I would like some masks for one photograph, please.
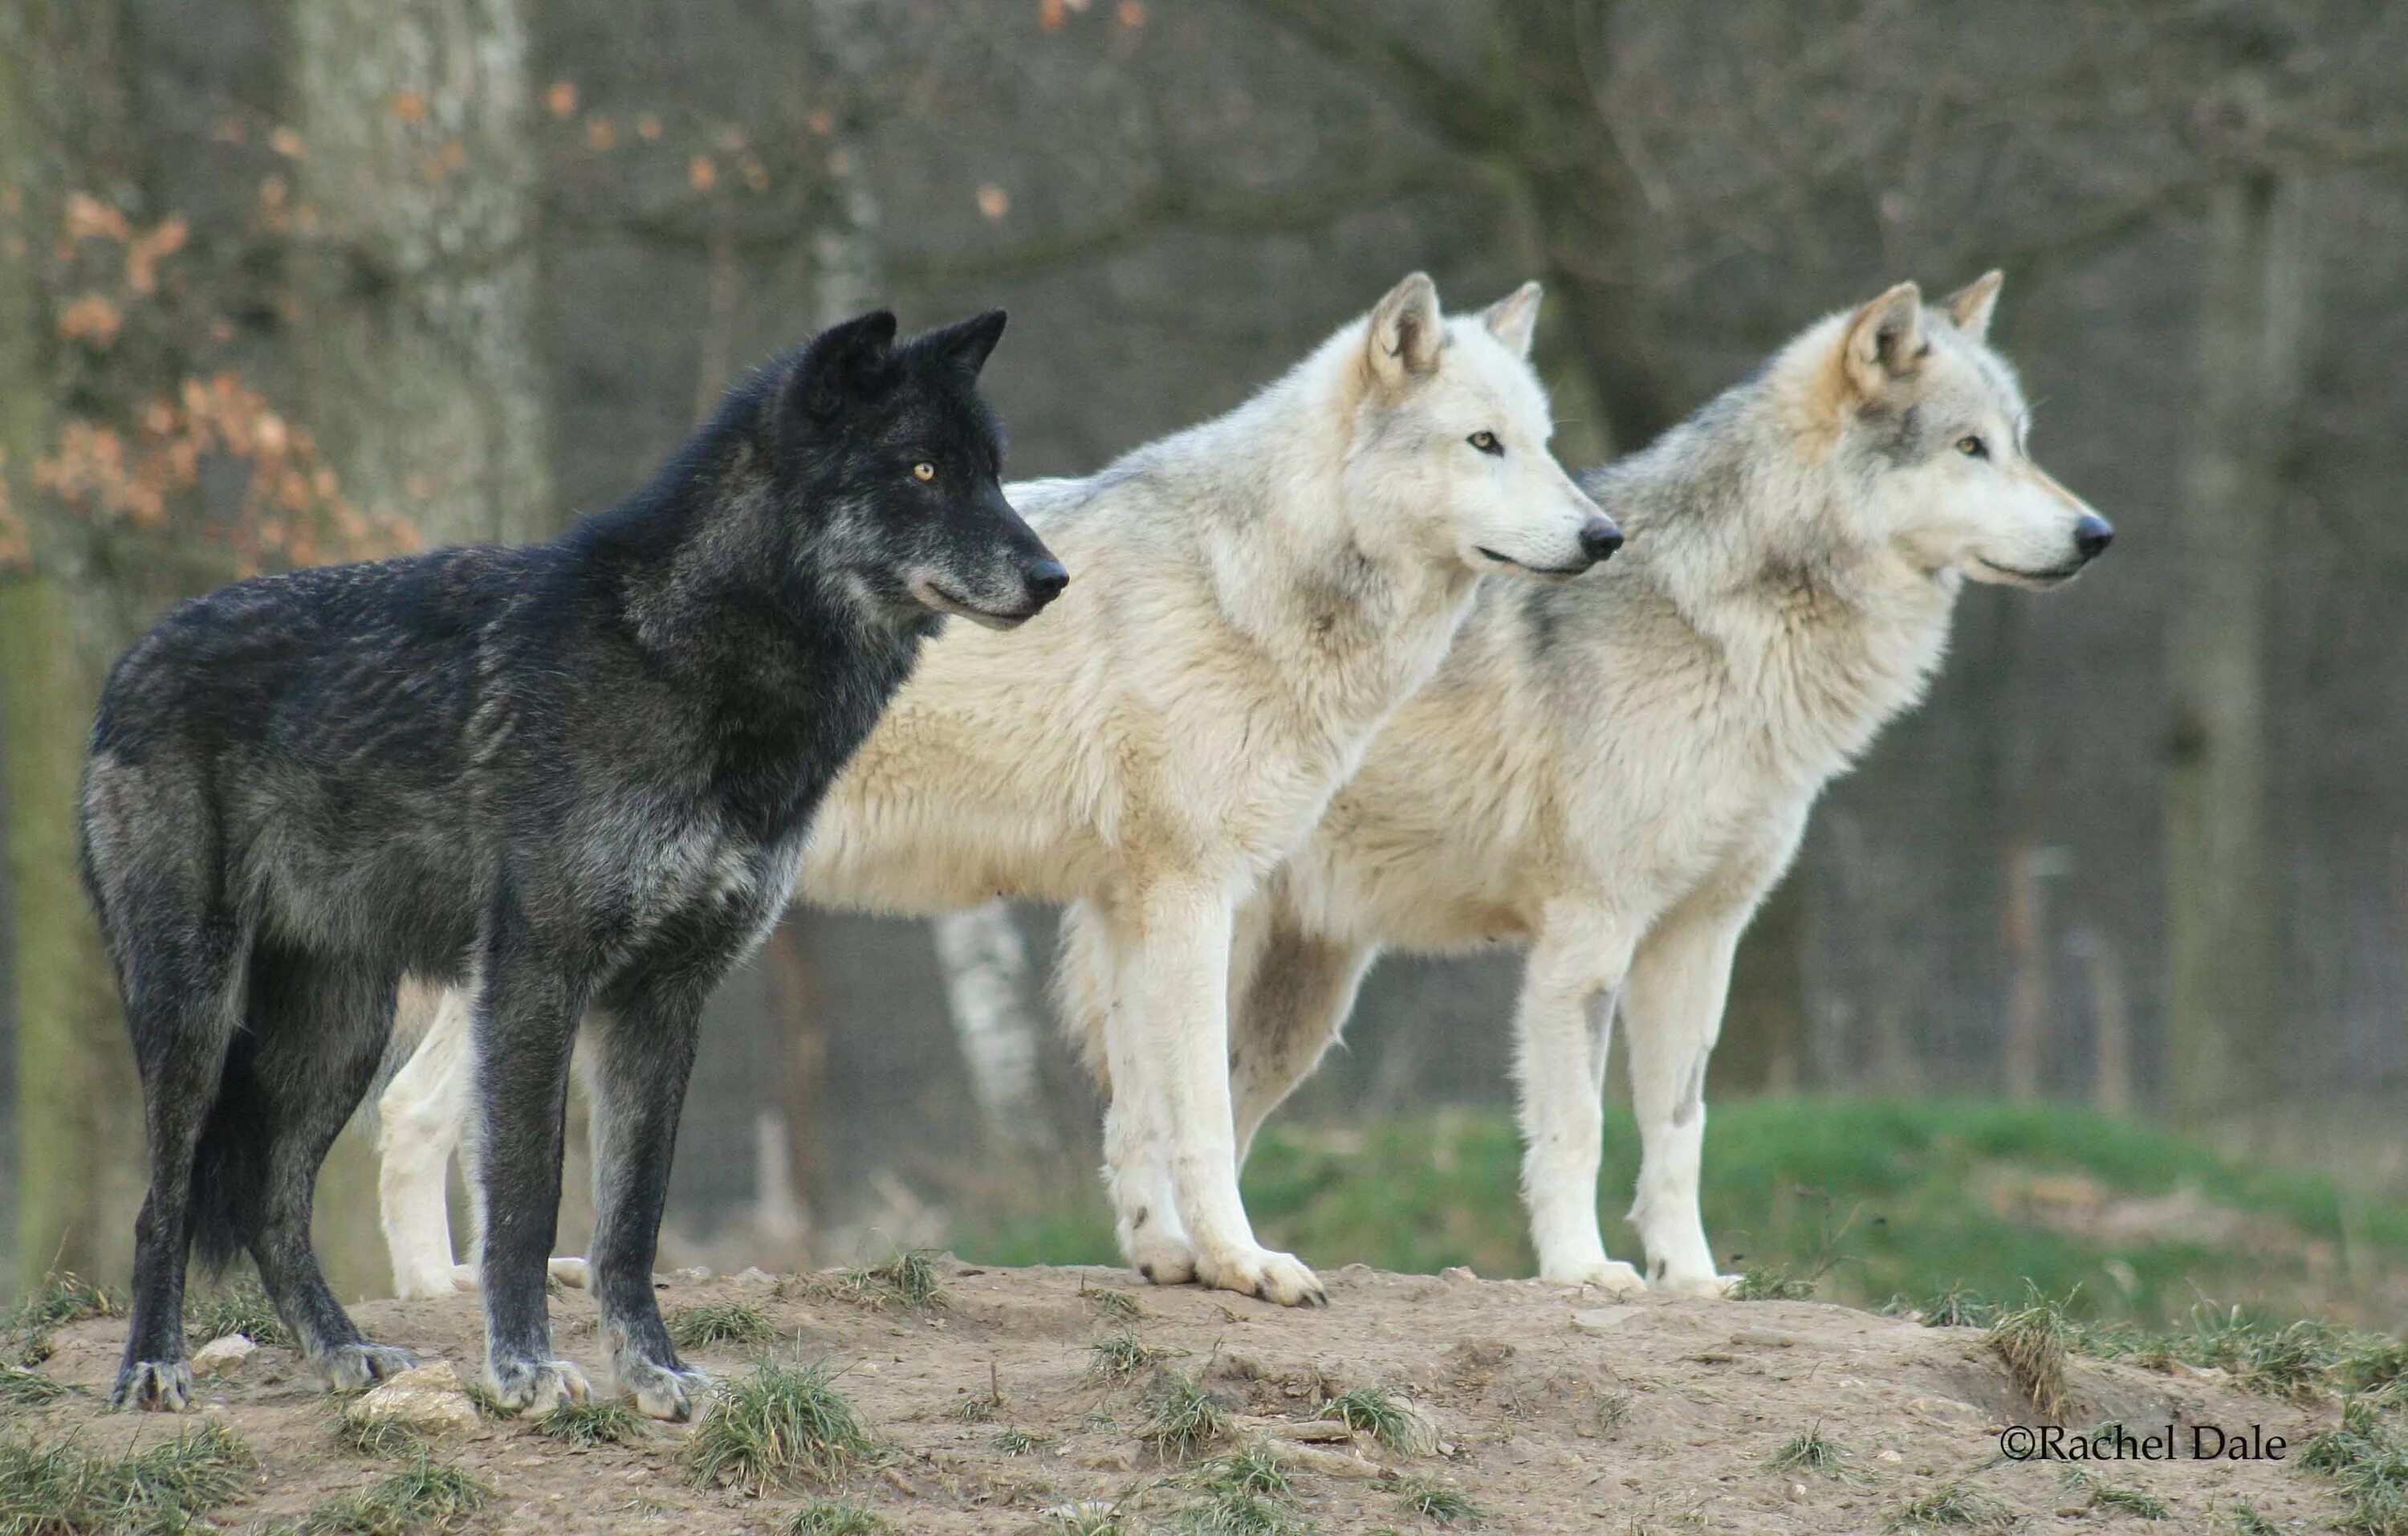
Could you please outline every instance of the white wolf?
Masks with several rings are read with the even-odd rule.
[[[1984,340],[2000,280],[1995,271],[1932,309],[1909,283],[1807,329],[1759,371],[1637,455],[1593,473],[1586,488],[1627,530],[1630,547],[1607,573],[1573,587],[1488,586],[1436,679],[1396,714],[1312,835],[1240,915],[1233,976],[1231,1064],[1240,1159],[1257,1127],[1334,1039],[1379,948],[1443,953],[1498,940],[1529,946],[1515,1023],[1525,1186],[1541,1278],[1621,1291],[1644,1288],[1631,1266],[1608,1259],[1597,1215],[1604,1050],[1618,997],[1644,1159],[1633,1213],[1656,1285],[1690,1294],[1722,1290],[1698,1210],[1705,1079],[1740,933],[1794,854],[1813,799],[1889,718],[1914,703],[1940,663],[1961,580],[2049,588],[2071,579],[2110,541],[2109,526],[2028,456],[2027,407],[2012,369]],[[1064,951],[1068,996],[1102,998],[1092,923],[1077,912]],[[1160,1178],[1125,1138],[1112,1146],[1117,1180]]]
[[[924,650],[920,667],[822,805],[797,888],[805,900],[917,915],[974,907],[999,894],[1080,903],[1096,962],[1089,973],[1100,1063],[1113,1090],[1105,1136],[1118,1174],[1111,1185],[1123,1243],[1134,1264],[1158,1283],[1190,1280],[1297,1305],[1323,1295],[1310,1269],[1257,1243],[1240,1199],[1228,1084],[1227,984],[1234,911],[1312,828],[1382,724],[1438,668],[1486,570],[1574,576],[1612,553],[1621,537],[1551,457],[1549,403],[1526,357],[1541,295],[1532,283],[1475,317],[1442,318],[1433,283],[1416,273],[1278,381],[1226,416],[1140,449],[1093,478],[1016,484],[1010,498],[1076,575],[1067,594],[1008,639],[957,625]],[[403,1294],[454,1285],[442,1211],[442,1168],[467,1097],[458,1008],[449,1006],[383,1101],[386,1227]]]

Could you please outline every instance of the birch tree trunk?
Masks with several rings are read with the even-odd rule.
[[[2171,1108],[2181,1124],[2201,1128],[2267,1098],[2275,1083],[2278,1005],[2276,940],[2268,854],[2262,661],[2269,558],[2281,488],[2280,456],[2299,385],[2307,270],[2300,247],[2298,189],[2262,171],[2216,188],[2211,197],[2199,331],[2198,377],[2171,633],[2172,727],[2167,805],[2170,970],[2167,1022],[2171,1062]]]

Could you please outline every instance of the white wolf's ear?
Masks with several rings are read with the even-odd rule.
[[[1417,272],[1403,280],[1380,301],[1369,317],[1366,361],[1373,380],[1390,390],[1401,387],[1410,380],[1434,372],[1445,335],[1435,285],[1427,275]]]
[[[1960,332],[1977,342],[1985,338],[2003,278],[2001,270],[1992,269],[1944,299],[1942,306]]]
[[[1921,334],[1922,301],[1917,284],[1911,281],[1899,284],[1854,312],[1842,337],[1841,362],[1845,380],[1859,397],[1869,398],[1880,394],[1894,380],[1917,371],[1928,345]]]
[[[1487,330],[1506,348],[1525,359],[1528,356],[1543,291],[1540,283],[1534,280],[1525,283],[1512,294],[1484,309],[1481,317]]]

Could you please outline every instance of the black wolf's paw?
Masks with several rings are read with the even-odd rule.
[[[359,1390],[388,1379],[412,1368],[418,1361],[407,1349],[363,1342],[339,1346],[318,1357],[310,1363],[331,1391]]]
[[[171,1361],[136,1361],[122,1371],[108,1402],[112,1411],[137,1409],[146,1411],[182,1412],[188,1405],[193,1383],[189,1365],[181,1359]]]
[[[538,1415],[590,1400],[590,1389],[582,1371],[572,1362],[557,1359],[543,1361],[523,1360],[497,1361],[489,1358],[480,1377],[480,1387],[501,1410],[513,1413],[527,1412]]]
[[[630,1357],[615,1361],[614,1368],[621,1395],[632,1401],[639,1412],[648,1417],[681,1423],[691,1417],[695,1401],[709,1390],[711,1381],[707,1373],[690,1367],[669,1367]]]

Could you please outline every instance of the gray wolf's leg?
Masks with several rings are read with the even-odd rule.
[[[552,1355],[545,1288],[546,1264],[557,1229],[567,1080],[575,1030],[581,1010],[582,993],[543,957],[514,951],[505,942],[487,954],[472,1025],[478,1098],[482,1117],[480,1181],[486,1212],[480,1259],[487,1324],[487,1355],[481,1385],[504,1408],[541,1413],[588,1398],[589,1388],[580,1368]]]
[[[1635,1269],[1606,1255],[1597,1213],[1598,1180],[1602,1141],[1602,1082],[1617,984],[1627,962],[1628,946],[1613,938],[1611,921],[1593,912],[1553,912],[1528,956],[1517,1008],[1515,1072],[1525,1145],[1523,1186],[1542,1280],[1563,1285],[1592,1285],[1620,1294],[1645,1288]]]
[[[1240,940],[1232,961],[1230,1068],[1239,1165],[1242,1168],[1262,1124],[1337,1041],[1377,950],[1312,934],[1280,903],[1266,896],[1248,905],[1239,917]]]
[[[396,981],[339,963],[280,954],[265,946],[253,955],[249,998],[250,1035],[237,1044],[235,1056],[244,1078],[243,1107],[263,1129],[265,1178],[255,1192],[237,1191],[236,1216],[269,1297],[317,1373],[334,1389],[360,1388],[413,1364],[407,1350],[368,1343],[349,1317],[323,1277],[310,1239],[315,1182],[327,1152],[370,1086],[390,1029]],[[236,1107],[230,1081],[227,1107]]]
[[[388,1084],[379,1102],[380,1204],[396,1297],[407,1299],[452,1294],[457,1288],[445,1185],[449,1159],[461,1142],[465,1118],[471,1116],[474,1077],[469,1031],[469,998],[466,988],[452,985],[436,992],[433,1017],[408,1061]],[[414,986],[404,986],[404,1007],[409,1006]],[[472,1189],[476,1174],[472,1157],[467,1170]]]
[[[1624,1001],[1634,1104],[1644,1152],[1632,1215],[1648,1253],[1650,1280],[1661,1288],[1688,1294],[1723,1295],[1732,1277],[1718,1274],[1701,1225],[1699,1181],[1705,1118],[1704,1092],[1710,1053],[1719,1031],[1735,946],[1749,912],[1745,907],[1736,912],[1670,913],[1644,941],[1634,959]]]
[[[652,978],[613,1010],[595,1010],[589,1069],[595,1132],[595,1228],[589,1270],[610,1345],[618,1389],[650,1417],[685,1420],[708,1379],[678,1359],[660,1315],[652,1285],[652,1270],[679,1120],[693,1063],[702,1008],[723,968],[712,966],[679,970]]]

